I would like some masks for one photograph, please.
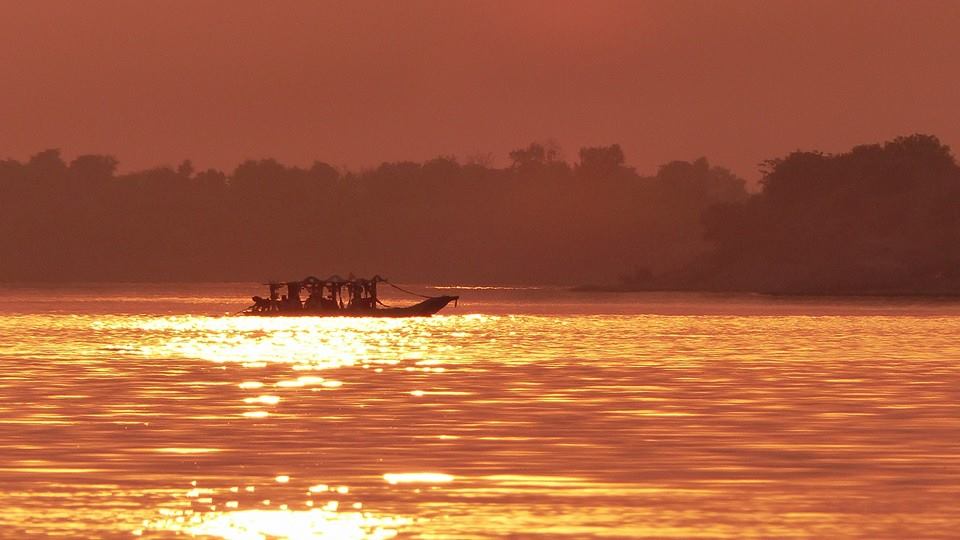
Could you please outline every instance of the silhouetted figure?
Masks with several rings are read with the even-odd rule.
[[[261,315],[265,316],[278,315],[278,311],[285,315],[329,315],[391,317],[406,317],[431,316],[452,302],[456,304],[458,296],[444,296],[430,297],[397,288],[415,296],[420,296],[426,299],[416,304],[400,307],[387,307],[376,309],[376,284],[384,280],[377,275],[371,280],[356,278],[351,277],[345,280],[336,277],[327,282],[323,282],[311,276],[296,282],[287,282],[288,291],[298,294],[300,289],[307,289],[311,294],[302,306],[298,297],[282,295],[278,302],[279,308],[274,310],[266,306],[272,306],[272,300],[265,300],[257,296],[253,297],[254,305],[240,312],[245,315]],[[332,295],[328,298],[322,296],[324,289],[329,287]],[[343,288],[347,290],[347,304],[343,303]],[[270,283],[272,293],[278,284]],[[334,295],[341,298],[338,306]]]

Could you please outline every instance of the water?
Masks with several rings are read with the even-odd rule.
[[[553,290],[459,290],[465,300],[432,318],[403,320],[227,317],[258,289],[251,285],[105,285],[46,288],[6,287],[0,293],[0,537],[165,538],[192,534],[206,538],[583,538],[949,538],[960,520],[960,303],[939,300],[810,300],[686,294],[585,295]]]

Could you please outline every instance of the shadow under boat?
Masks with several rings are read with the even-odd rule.
[[[452,302],[456,305],[460,297],[446,295],[431,297],[408,291],[379,276],[368,279],[350,277],[346,279],[335,276],[325,279],[310,276],[298,281],[268,283],[269,297],[252,296],[254,304],[238,314],[252,316],[328,316],[351,317],[424,317],[435,314]],[[426,299],[416,304],[400,307],[387,306],[378,298],[377,285],[384,283],[402,292]],[[301,300],[301,292],[308,295],[307,300]],[[282,289],[286,289],[286,294],[281,294]]]

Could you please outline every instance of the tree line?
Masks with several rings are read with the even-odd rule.
[[[494,168],[486,158],[462,162],[448,155],[422,162],[392,162],[358,172],[338,169],[319,161],[308,167],[287,166],[272,159],[244,161],[231,171],[197,170],[188,162],[120,175],[116,158],[104,155],[83,155],[66,162],[58,150],[44,150],[26,161],[0,160],[0,281],[153,281],[294,279],[310,274],[380,274],[408,282],[551,284],[603,283],[626,289],[692,289],[811,293],[959,291],[960,171],[948,148],[932,136],[915,135],[834,155],[803,151],[766,162],[760,193],[748,194],[743,179],[703,159],[666,163],[654,175],[642,175],[627,165],[620,145],[582,148],[575,163],[564,161],[555,145],[535,143],[509,153],[510,165]]]
[[[0,160],[0,249],[5,255],[0,266],[0,281],[95,280],[242,280],[293,279],[309,274],[382,274],[409,282],[570,283],[608,281],[630,268],[641,266],[663,271],[681,264],[704,247],[698,215],[710,205],[745,198],[744,182],[728,171],[701,161],[668,163],[653,177],[643,177],[627,166],[619,145],[583,149],[576,165],[562,161],[553,145],[535,143],[510,153],[510,166],[498,168],[476,159],[464,164],[446,155],[424,162],[390,162],[362,172],[341,171],[321,161],[307,168],[288,166],[271,159],[245,161],[229,173],[217,170],[195,171],[190,162],[118,175],[116,158],[102,155],[82,155],[66,163],[57,149],[40,152],[25,162]]]
[[[766,162],[761,192],[742,200],[723,203],[707,209],[703,214],[704,237],[714,248],[665,280],[691,288],[761,291],[796,294],[960,294],[960,170],[950,150],[934,136],[913,134],[880,144],[860,145],[845,153],[831,155],[818,152],[797,152]]]

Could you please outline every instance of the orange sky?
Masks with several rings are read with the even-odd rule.
[[[60,146],[68,157],[91,152],[115,154],[127,170],[192,158],[197,166],[230,168],[243,158],[274,157],[292,164],[310,164],[315,158],[358,169],[382,161],[492,152],[502,166],[507,151],[535,140],[554,138],[572,161],[580,146],[621,142],[630,163],[646,173],[665,161],[703,156],[755,179],[757,162],[798,148],[840,151],[853,145],[920,131],[939,135],[947,144],[960,145],[960,2],[937,2],[750,2],[400,2],[352,3],[222,1],[224,2],[6,2],[0,20],[0,156],[22,159],[43,148]]]

